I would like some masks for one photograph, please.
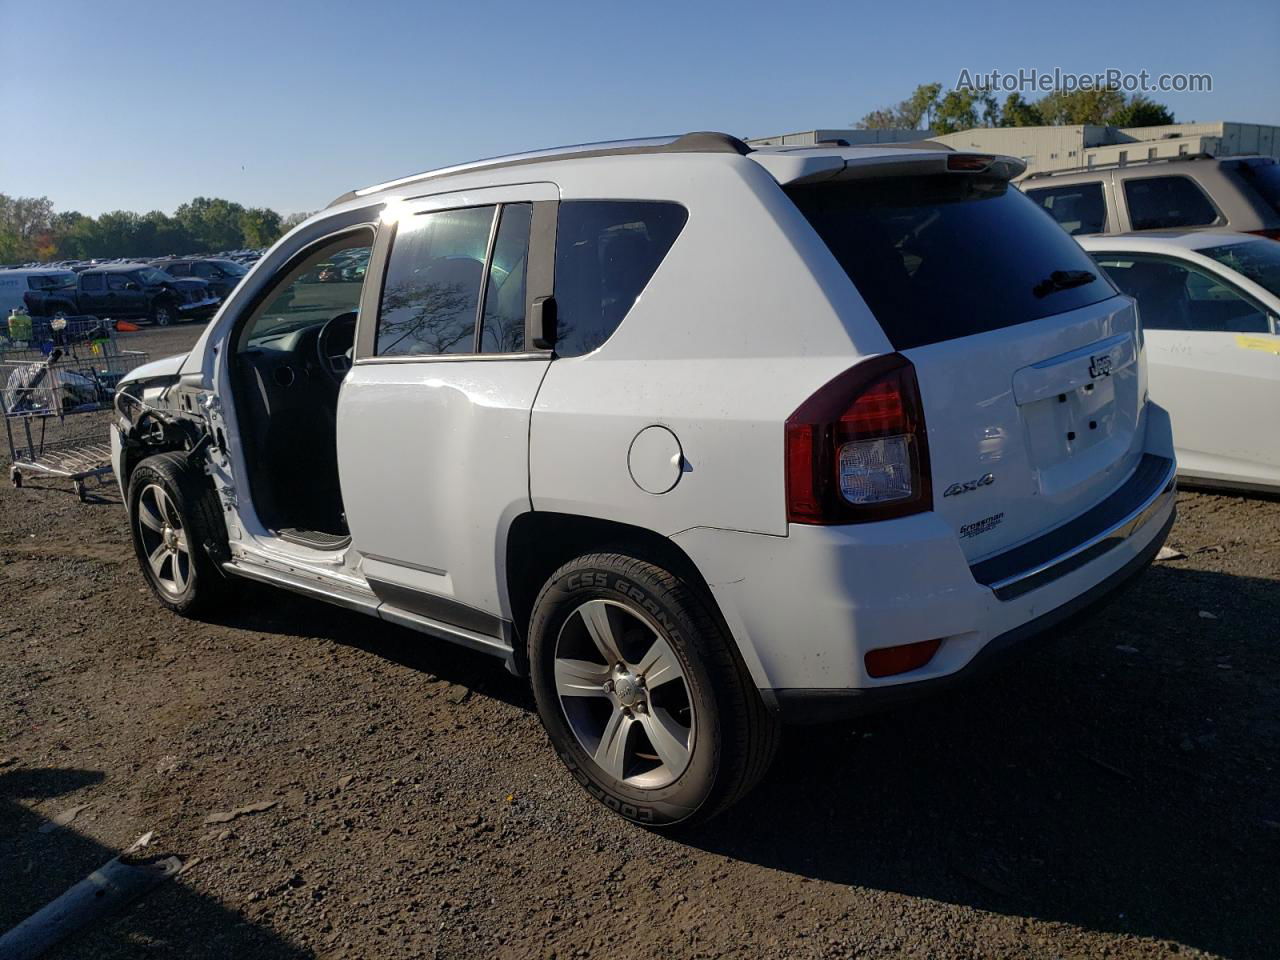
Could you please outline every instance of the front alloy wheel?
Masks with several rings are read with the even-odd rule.
[[[155,325],[162,326],[168,326],[174,322],[175,315],[173,309],[167,304],[162,303],[156,305],[153,309],[152,319]]]
[[[176,507],[164,489],[152,482],[143,488],[138,499],[136,517],[137,531],[151,571],[159,588],[176,601],[184,595],[191,577],[191,557],[189,541]]]
[[[207,476],[189,463],[185,454],[170,452],[146,458],[135,467],[129,477],[127,495],[131,538],[142,575],[156,598],[170,610],[191,616],[212,608],[226,598],[226,580],[218,565],[227,557],[226,528],[218,498]]]

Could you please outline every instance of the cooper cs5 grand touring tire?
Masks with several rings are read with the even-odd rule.
[[[147,458],[137,465],[128,482],[128,505],[131,539],[145,580],[156,598],[171,611],[192,616],[209,611],[227,593],[226,580],[213,559],[226,551],[225,528],[215,491],[205,476],[190,466],[183,454],[167,453]]]
[[[653,827],[705,820],[732,804],[749,790],[768,768],[778,741],[777,719],[766,707],[703,591],[662,567],[621,553],[599,553],[578,557],[555,572],[537,597],[530,625],[530,670],[538,711],[555,749],[576,779],[597,799],[625,818]]]

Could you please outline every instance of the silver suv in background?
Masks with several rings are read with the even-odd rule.
[[[1116,234],[1136,231],[1207,227],[1224,228],[1280,239],[1280,162],[1271,157],[1255,156],[1219,158],[1203,154],[1192,156],[1132,162],[1121,166],[1032,174],[1017,185],[1072,235]]]

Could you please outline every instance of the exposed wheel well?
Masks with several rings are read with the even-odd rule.
[[[519,515],[512,524],[508,533],[506,553],[507,589],[515,632],[514,642],[517,664],[522,673],[527,670],[527,634],[533,605],[541,588],[556,569],[575,557],[589,552],[608,550],[625,553],[664,567],[700,589],[714,616],[724,621],[709,588],[695,564],[681,548],[669,538],[650,530],[615,521],[554,512],[532,512]]]

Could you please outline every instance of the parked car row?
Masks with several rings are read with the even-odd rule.
[[[143,318],[162,326],[188,319],[206,319],[214,313],[223,298],[214,293],[206,281],[194,278],[180,279],[149,266],[125,263],[85,269],[79,272],[52,270],[0,270],[0,307],[21,308],[34,317],[49,317],[59,315],[90,315],[105,319],[124,319]]]
[[[247,267],[237,260],[219,257],[177,257],[151,261],[124,260],[97,262],[80,262],[61,267],[46,265],[0,269],[0,311],[25,310],[33,316],[51,316],[58,313],[90,313],[106,318],[143,318],[159,325],[190,319],[206,319],[246,275]]]

